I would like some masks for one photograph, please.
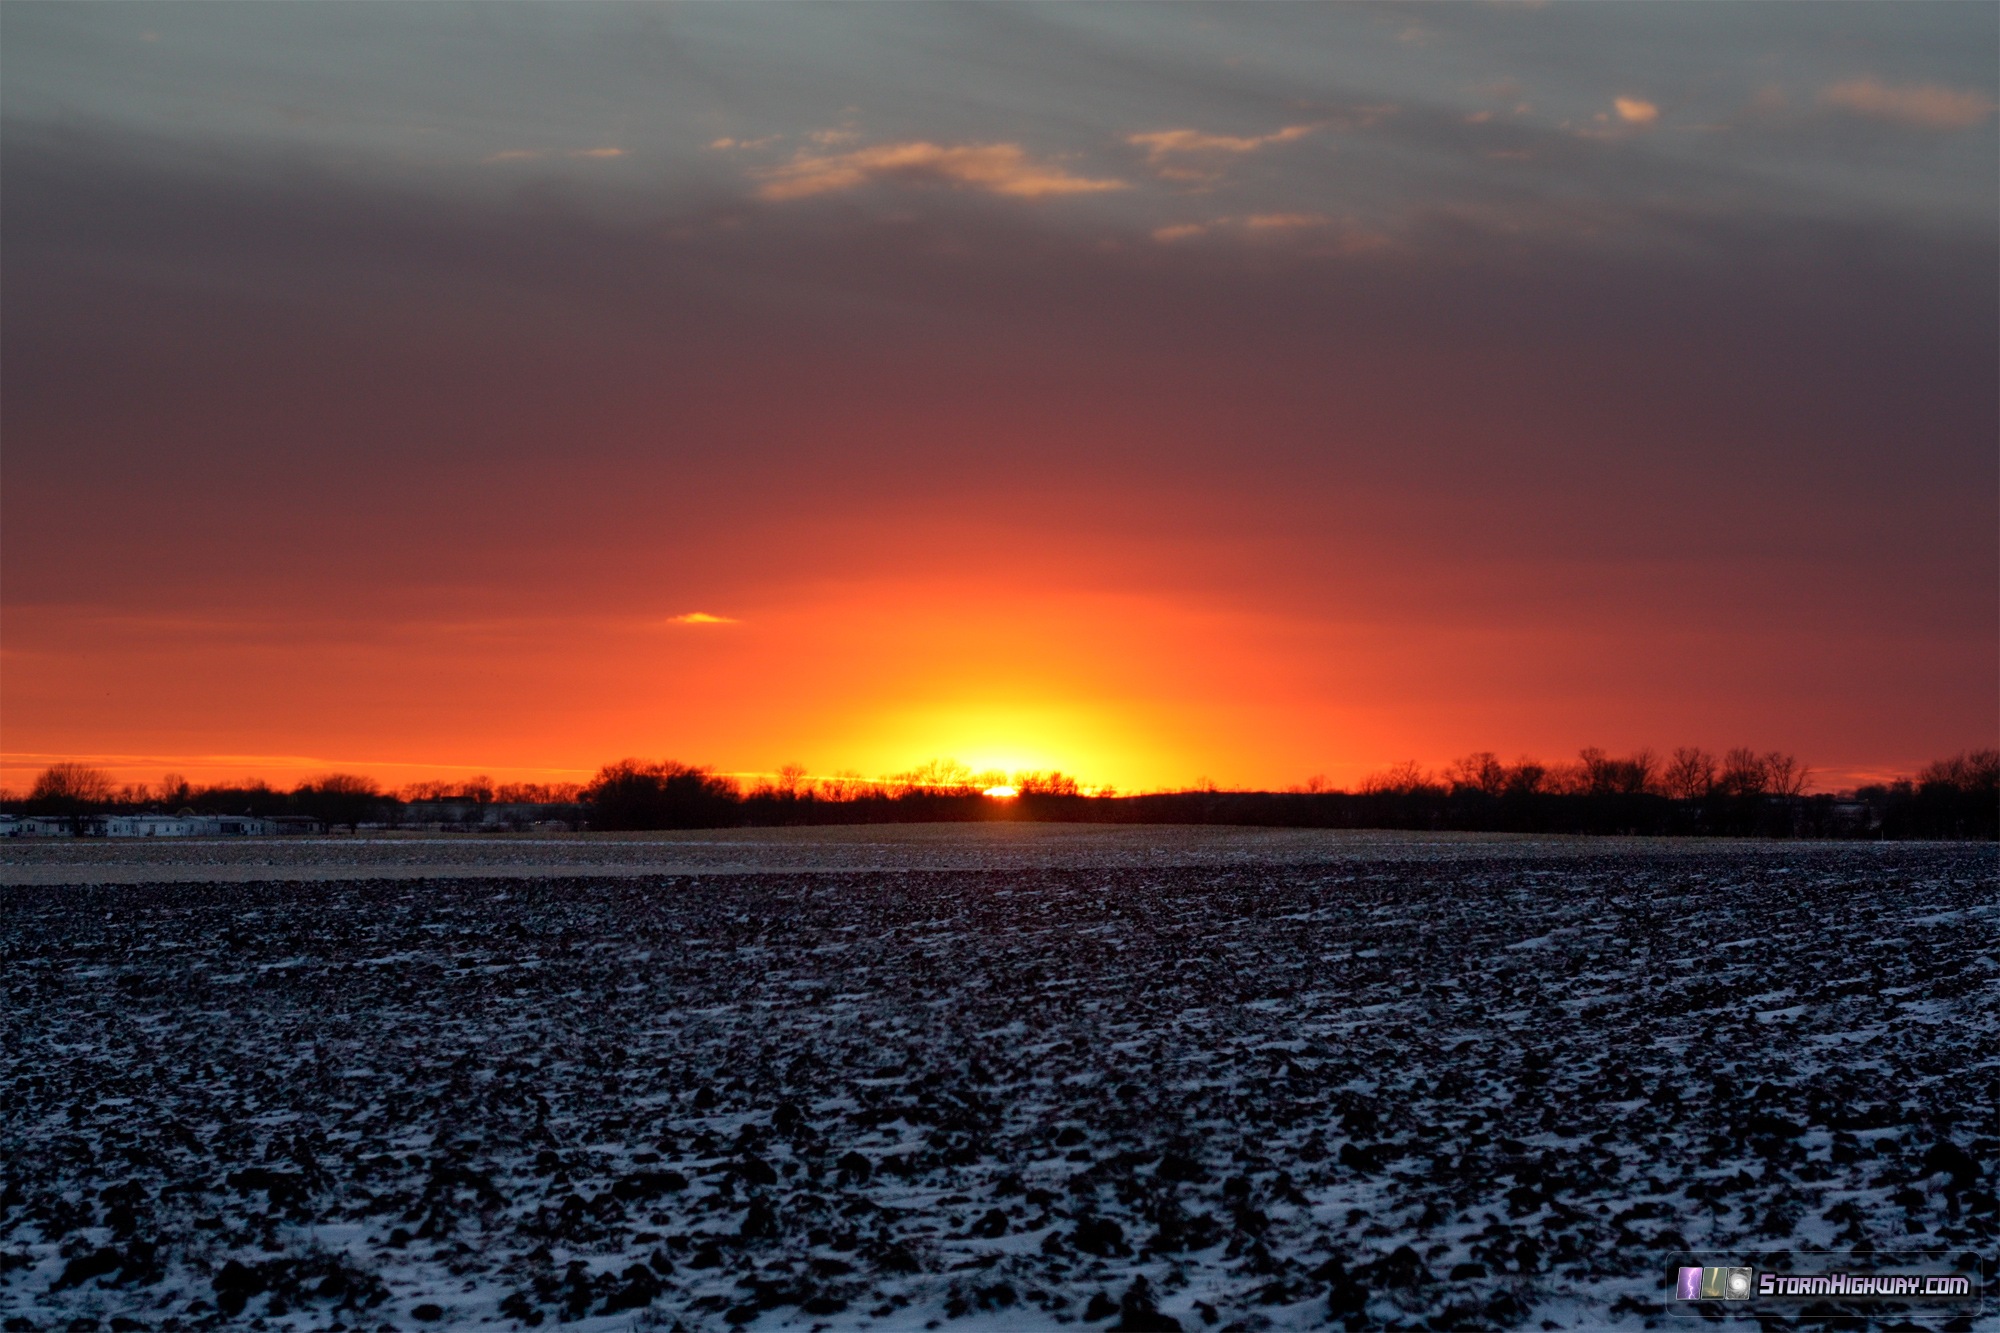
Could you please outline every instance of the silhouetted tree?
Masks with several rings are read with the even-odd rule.
[[[1663,783],[1669,796],[1682,800],[1697,800],[1708,796],[1716,784],[1717,770],[1716,758],[1697,747],[1678,747],[1663,774]]]
[[[707,769],[669,761],[650,762],[629,758],[604,767],[580,795],[589,806],[591,827],[606,830],[643,830],[729,826],[737,822],[740,797],[735,785]]]
[[[580,799],[581,785],[572,783],[504,783],[493,790],[494,801],[507,804],[573,804]]]
[[[1408,760],[1365,778],[1362,785],[1362,793],[1373,795],[1413,795],[1428,792],[1441,792],[1443,788],[1430,780],[1425,771],[1415,760]]]
[[[1742,797],[1763,795],[1767,788],[1767,779],[1764,760],[1749,748],[1731,748],[1724,756],[1722,772],[1715,789],[1723,795]]]
[[[891,779],[892,789],[897,796],[926,795],[972,796],[979,794],[985,786],[998,785],[992,781],[980,782],[982,777],[1004,779],[1004,774],[977,775],[965,764],[955,759],[935,759]]]
[[[1650,751],[1642,750],[1624,759],[1613,759],[1602,750],[1592,747],[1580,752],[1582,791],[1592,795],[1627,795],[1644,793],[1651,786],[1656,760]]]
[[[37,777],[28,799],[28,808],[32,813],[73,817],[93,812],[110,803],[116,797],[116,787],[110,775],[104,771],[78,762],[63,761],[49,766]]]
[[[1503,794],[1515,797],[1528,797],[1541,793],[1549,776],[1547,767],[1525,755],[1506,770],[1503,780]]]
[[[1488,796],[1499,796],[1507,787],[1507,770],[1492,752],[1475,752],[1456,761],[1447,768],[1445,776],[1452,788],[1478,792]]]
[[[372,780],[358,775],[333,773],[311,779],[295,788],[291,796],[291,806],[300,813],[322,820],[329,828],[344,825],[352,830],[376,812],[383,803],[382,794]]]
[[[1810,769],[1800,763],[1794,756],[1772,750],[1763,756],[1762,763],[1767,791],[1778,796],[1793,797],[1801,795],[1810,777]]]
[[[1898,783],[1894,789],[1899,807],[1886,822],[1890,827],[1920,836],[1993,839],[2000,836],[2000,750],[1979,749],[1926,765],[1914,783]]]
[[[2000,799],[2000,749],[1981,749],[1961,753],[1951,758],[1932,762],[1919,772],[1915,781],[1918,787],[1939,785],[1972,795],[1990,793]]]

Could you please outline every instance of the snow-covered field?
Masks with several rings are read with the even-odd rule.
[[[2000,860],[1986,847],[1572,843],[1139,831],[896,835],[879,831],[716,852],[589,865],[369,869],[260,881],[243,848],[120,850],[104,879],[176,878],[212,851],[221,882],[70,884],[100,851],[10,852],[0,914],[0,1302],[6,1329],[513,1327],[1169,1327],[1664,1325],[1662,1275],[1676,1250],[1924,1249],[1970,1255],[1992,1287],[2000,1139]]]

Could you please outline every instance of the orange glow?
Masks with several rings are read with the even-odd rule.
[[[982,794],[987,797],[998,800],[1010,800],[1018,797],[1019,793],[1018,789],[1009,785],[997,785],[985,789]]]
[[[1206,597],[1064,587],[1028,572],[1015,580],[858,581],[740,605],[728,633],[696,633],[658,613],[270,624],[132,618],[55,626],[35,607],[9,613],[7,740],[0,785],[23,791],[50,761],[79,758],[132,782],[178,773],[197,783],[263,778],[282,787],[330,770],[364,773],[386,786],[483,774],[497,781],[586,782],[601,764],[630,754],[708,764],[725,773],[768,774],[795,763],[811,774],[880,778],[949,758],[975,774],[1062,770],[1085,785],[1130,792],[1199,786],[1281,789],[1316,775],[1343,788],[1406,758],[1435,767],[1473,748],[1565,761],[1579,748],[1794,743],[1828,785],[1843,782],[1843,755],[1770,733],[1751,695],[1735,713],[1675,691],[1674,674],[1694,675],[1705,661],[1705,644],[1646,641],[1644,653],[1614,651],[1612,640],[1541,628],[1384,623],[1357,611],[1223,606]],[[1582,687],[1607,661],[1638,685],[1646,707]],[[1488,664],[1475,679],[1459,668],[1466,660]]]

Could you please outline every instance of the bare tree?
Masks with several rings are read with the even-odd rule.
[[[1715,786],[1718,772],[1715,757],[1697,747],[1680,747],[1675,750],[1663,776],[1664,784],[1669,795],[1682,800],[1693,800],[1708,796]]]
[[[973,795],[983,789],[975,783],[975,776],[968,766],[955,759],[935,759],[890,779],[890,786],[897,795],[919,794],[930,795]]]
[[[1533,795],[1542,791],[1549,777],[1548,769],[1538,761],[1526,756],[1521,756],[1504,772],[1503,789],[1506,793],[1525,796]]]
[[[1453,762],[1445,771],[1444,777],[1452,788],[1477,791],[1489,796],[1499,796],[1506,787],[1508,772],[1492,752],[1474,752]]]
[[[1788,797],[1793,797],[1802,794],[1809,779],[1810,770],[1791,755],[1773,751],[1766,754],[1762,761],[1767,787],[1772,794]]]
[[[116,797],[116,787],[110,775],[102,770],[76,762],[64,761],[49,766],[37,778],[28,798],[52,813],[67,814],[80,813],[90,807],[106,804]]]
[[[1918,774],[1914,784],[1919,787],[1944,787],[1966,792],[1981,792],[2000,787],[2000,750],[1981,748],[1927,764]]]
[[[1613,758],[1600,749],[1592,747],[1581,751],[1579,756],[1584,790],[1593,795],[1642,793],[1650,787],[1656,767],[1656,759],[1649,750],[1641,750],[1623,759]]]
[[[1754,796],[1763,794],[1767,789],[1767,778],[1763,759],[1749,748],[1737,747],[1726,752],[1723,761],[1723,769],[1717,789],[1725,794],[1735,796]]]
[[[707,768],[668,761],[625,759],[601,768],[592,783],[581,791],[582,799],[591,805],[590,826],[599,829],[653,829],[715,827],[734,822],[741,795],[735,783]]]
[[[155,796],[163,809],[176,811],[190,807],[196,792],[184,775],[169,772],[163,775],[155,790]]]
[[[1414,760],[1408,760],[1365,778],[1361,789],[1364,794],[1384,794],[1407,795],[1436,789],[1421,766]]]
[[[371,779],[355,774],[329,773],[311,779],[295,788],[290,797],[293,808],[323,821],[328,826],[345,825],[353,829],[373,812],[382,800],[380,791]]]

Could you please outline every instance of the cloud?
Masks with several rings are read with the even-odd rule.
[[[1165,225],[1154,229],[1150,234],[1155,241],[1167,243],[1205,236],[1221,230],[1234,229],[1249,233],[1274,233],[1327,226],[1331,220],[1324,215],[1315,213],[1285,212],[1217,217],[1205,223],[1190,222]]]
[[[1573,128],[1573,132],[1583,138],[1604,141],[1623,140],[1654,125],[1660,118],[1660,108],[1653,102],[1638,97],[1618,96],[1613,98],[1612,111],[1596,113],[1589,124],[1579,128],[1572,127],[1570,122],[1564,122],[1564,128]]]
[[[1126,181],[1077,176],[1056,165],[1034,160],[1018,144],[1002,143],[945,146],[921,140],[877,145],[840,154],[818,155],[801,152],[788,163],[755,173],[763,182],[758,192],[766,200],[787,200],[852,189],[883,179],[966,186],[998,194],[1027,198],[1128,189]]]
[[[1127,142],[1146,149],[1149,162],[1161,164],[1173,154],[1192,153],[1250,153],[1272,145],[1294,141],[1312,133],[1319,127],[1311,124],[1290,125],[1262,136],[1234,136],[1211,134],[1189,129],[1175,129],[1128,135]]]
[[[507,149],[490,154],[483,160],[487,162],[526,161],[540,160],[550,156],[549,150],[540,149]],[[567,150],[566,156],[600,159],[608,159],[625,156],[627,149],[611,146],[596,147]]]
[[[1325,216],[1317,214],[1295,213],[1254,214],[1243,218],[1240,224],[1248,231],[1274,231],[1323,226],[1329,221]]]
[[[1307,232],[1332,236],[1330,249],[1323,243],[1316,246],[1314,252],[1324,254],[1357,255],[1384,248],[1390,243],[1386,236],[1351,225],[1343,225],[1331,232],[1321,230],[1335,227],[1334,219],[1318,213],[1287,212],[1218,217],[1203,223],[1188,222],[1160,226],[1149,234],[1159,244],[1174,244],[1208,237],[1273,238]]]
[[[741,623],[737,618],[719,616],[697,611],[668,618],[667,624],[694,625],[717,625]]]
[[[753,139],[739,139],[725,136],[713,140],[706,146],[713,151],[754,150],[767,147],[783,136],[773,134]]]
[[[1995,103],[1983,94],[1927,84],[1894,87],[1871,75],[1848,80],[1823,89],[1819,96],[1820,104],[1917,128],[1948,130],[1967,128],[1984,120],[1994,109]]]

